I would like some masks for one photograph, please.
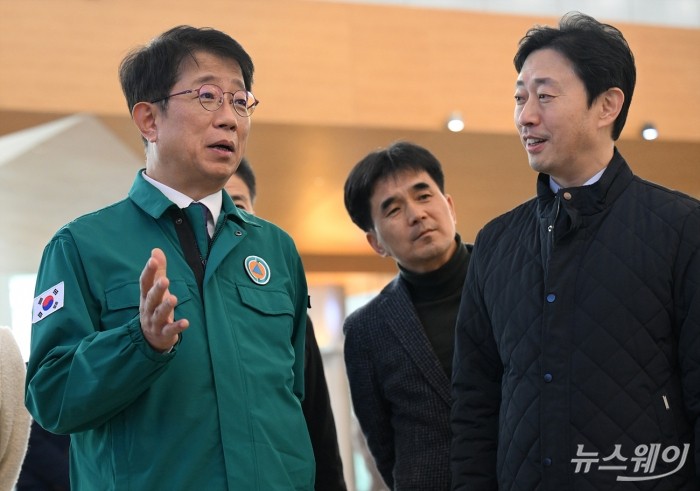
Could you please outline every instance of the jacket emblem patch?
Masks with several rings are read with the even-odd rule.
[[[244,262],[245,271],[254,283],[260,285],[264,285],[268,283],[270,279],[270,269],[265,260],[257,256],[248,256]]]

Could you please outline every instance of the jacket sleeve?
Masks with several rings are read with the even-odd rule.
[[[687,413],[691,424],[694,428],[694,444],[690,444],[694,451],[696,473],[700,478],[700,322],[700,206],[689,215],[683,230],[678,258],[676,272],[678,280],[674,297],[681,300],[676,302],[676,317],[679,346],[679,356],[682,380],[683,395]]]
[[[127,407],[157,379],[175,353],[161,354],[153,350],[142,335],[138,313],[139,292],[136,288],[135,308],[136,314],[127,324],[104,330],[100,324],[100,302],[91,291],[83,263],[69,233],[63,232],[52,239],[45,249],[37,277],[36,295],[63,282],[63,304],[49,315],[33,323],[30,356],[27,373],[25,403],[30,412],[41,426],[54,433],[74,433],[101,426]]]
[[[501,385],[502,367],[492,331],[490,320],[481,293],[479,273],[479,244],[477,238],[464,287],[456,324],[452,385],[453,404],[451,412],[451,425],[453,434],[451,457],[452,490],[497,490],[496,471],[499,411],[501,400]]]
[[[363,330],[362,320],[355,315],[351,315],[345,322],[344,329],[345,333],[344,356],[354,411],[367,442],[368,447],[375,461],[377,469],[389,488],[393,490],[393,470],[395,461],[394,440],[389,402],[382,396],[381,387],[372,358],[371,352],[366,345],[366,340],[362,335]]]

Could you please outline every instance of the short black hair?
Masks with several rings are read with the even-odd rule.
[[[403,141],[399,141],[386,148],[375,151],[366,156],[354,166],[345,182],[344,189],[344,198],[345,206],[353,222],[365,232],[371,231],[374,227],[372,219],[370,202],[376,185],[379,180],[410,170],[418,172],[423,170],[434,180],[440,191],[444,194],[444,176],[440,162],[430,151],[416,144]]]
[[[256,196],[256,179],[252,167],[247,159],[244,156],[234,174],[242,180],[246,186],[248,188],[251,200],[251,203],[254,203]]]
[[[251,58],[239,43],[227,34],[209,27],[200,28],[184,25],[179,25],[157,36],[146,45],[137,48],[128,53],[121,63],[119,69],[119,77],[130,113],[138,102],[151,101],[166,97],[177,81],[183,61],[188,57],[194,59],[195,52],[205,52],[222,58],[236,61],[241,69],[246,90],[252,89],[254,66]],[[163,109],[167,108],[167,98],[161,102]]]
[[[617,87],[624,93],[624,101],[620,112],[613,125],[612,134],[613,141],[618,139],[626,121],[636,82],[636,71],[634,57],[630,48],[621,31],[610,25],[601,23],[590,16],[577,12],[569,12],[560,19],[559,28],[544,26],[536,26],[530,29],[520,41],[514,60],[515,68],[519,74],[528,56],[534,51],[547,48],[555,50],[570,60],[577,76],[581,79],[587,91],[589,108],[597,97],[610,88]]]

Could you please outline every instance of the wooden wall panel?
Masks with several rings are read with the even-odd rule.
[[[459,231],[465,240],[472,241],[481,226],[534,194],[535,175],[530,169],[512,123],[514,71],[511,61],[519,38],[535,22],[554,23],[554,19],[437,10],[291,0],[210,0],[211,11],[192,1],[136,0],[0,0],[0,135],[77,112],[93,112],[140,156],[143,145],[130,121],[117,80],[117,65],[128,50],[175,24],[209,25],[227,31],[244,44],[256,62],[255,94],[263,101],[255,116],[247,153],[258,173],[259,189],[258,213],[290,232],[312,270],[350,269],[393,270],[393,262],[374,257],[361,232],[349,220],[342,204],[342,186],[351,166],[368,152],[402,138],[427,146],[444,163],[448,191],[455,197]],[[638,175],[700,197],[700,119],[695,92],[700,83],[700,57],[694,52],[700,44],[700,30],[620,25],[634,50],[638,67],[638,86],[620,146]],[[459,109],[466,118],[467,132],[451,134],[441,127],[448,113]],[[652,143],[641,141],[637,132],[645,120],[657,123],[662,139]]]
[[[192,1],[80,0],[0,0],[0,110],[67,113],[80,112],[113,115],[124,114],[124,104],[116,77],[117,64],[128,50],[175,24],[211,25],[231,33],[251,52],[257,67],[255,92],[263,102],[255,117],[260,121],[287,124],[307,124],[440,130],[449,112],[457,109],[464,114],[469,132],[512,133],[512,96],[515,73],[511,62],[519,38],[534,22],[555,23],[555,19],[456,11],[290,0],[208,0],[209,10]],[[635,52],[639,68],[639,82],[627,131],[635,133],[644,121],[654,121],[667,140],[700,140],[700,112],[694,109],[695,92],[700,83],[699,30],[620,24]]]

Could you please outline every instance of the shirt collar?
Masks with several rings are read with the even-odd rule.
[[[593,184],[600,180],[601,177],[606,169],[605,167],[602,169],[583,184],[585,186]],[[550,175],[549,178],[549,182],[550,188],[555,195],[561,187]]]
[[[152,178],[143,171],[142,175],[145,180],[150,183],[164,194],[168,199],[174,203],[180,208],[185,208],[195,201],[186,195]],[[222,207],[222,192],[220,191],[199,200],[199,203],[203,204],[209,211],[214,224],[217,223]]]

